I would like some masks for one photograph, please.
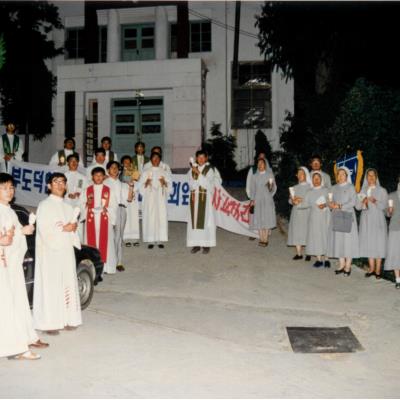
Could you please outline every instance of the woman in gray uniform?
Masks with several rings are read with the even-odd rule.
[[[396,289],[400,289],[400,176],[399,181],[396,192],[389,193],[388,201],[387,216],[391,218],[389,228],[389,232],[387,248],[387,253],[384,266],[384,270],[394,270],[395,277],[396,281],[395,285]]]
[[[267,170],[266,161],[263,159],[259,159],[257,165],[257,171],[254,175],[251,182],[251,188],[250,193],[251,203],[254,207],[254,214],[251,215],[250,224],[250,230],[258,230],[260,240],[259,245],[263,247],[267,247],[271,229],[276,227],[276,221],[275,206],[273,198],[276,192],[277,188],[271,169]]]
[[[332,211],[330,224],[328,234],[328,256],[332,258],[339,258],[339,267],[335,272],[337,275],[343,273],[345,277],[351,275],[351,270],[352,258],[359,258],[359,246],[357,222],[354,208],[356,204],[357,198],[356,192],[351,180],[351,173],[347,167],[339,167],[337,174],[337,184],[332,187],[332,195],[327,195],[332,197],[329,203],[329,207]],[[351,220],[351,230],[348,232],[339,231],[334,227],[333,218],[343,215],[343,211],[348,213],[347,215]]]
[[[317,256],[317,261],[312,265],[317,268],[322,267],[330,267],[329,261],[324,259],[327,253],[327,238],[330,215],[329,210],[327,207],[328,197],[328,189],[324,185],[322,174],[318,171],[315,171],[311,174],[313,187],[306,193],[304,204],[300,207],[310,208],[310,213],[308,223],[308,230],[306,244],[306,254]]]
[[[384,188],[380,186],[378,175],[375,169],[369,168],[365,174],[362,189],[358,196],[356,208],[361,211],[360,224],[359,229],[360,257],[364,257],[368,258],[369,264],[369,269],[365,276],[368,277],[375,275],[376,279],[381,279],[381,271],[382,259],[386,257],[387,243],[387,225],[384,213],[388,204],[388,199],[387,192]]]
[[[298,207],[304,201],[306,194],[311,188],[311,180],[309,172],[307,168],[302,166],[298,168],[297,174],[298,184],[288,189],[290,193],[289,203],[293,206],[291,212],[289,223],[287,246],[296,246],[296,255],[292,258],[295,260],[303,259],[302,251],[302,247],[306,245],[307,234],[308,230],[308,221],[310,209]]]

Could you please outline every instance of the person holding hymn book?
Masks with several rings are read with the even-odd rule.
[[[167,204],[169,193],[171,189],[171,181],[169,175],[164,169],[160,168],[161,157],[159,153],[152,153],[150,158],[152,167],[143,170],[139,183],[139,192],[142,196],[142,219],[143,241],[149,243],[148,248],[153,250],[155,243],[160,248],[164,248],[163,242],[168,242],[168,225]]]
[[[116,223],[118,204],[115,195],[108,186],[104,182],[106,176],[104,168],[100,167],[96,167],[91,170],[93,184],[88,186],[81,196],[81,206],[82,214],[85,218],[84,231],[84,243],[90,246],[95,247],[99,250],[101,258],[104,263],[104,274],[110,274],[116,273],[117,258],[115,246],[114,233],[114,227]]]
[[[311,172],[315,171],[320,173],[322,177],[323,183],[326,188],[330,189],[332,185],[331,183],[331,179],[329,175],[321,170],[322,164],[322,160],[321,156],[317,155],[313,155],[311,158],[310,162]]]
[[[25,346],[36,348],[45,348],[50,346],[40,340],[35,330],[27,294],[23,266],[23,262],[27,249],[27,245],[25,236],[33,234],[34,229],[32,217],[30,215],[30,223],[22,228],[15,211],[9,206],[15,194],[14,182],[11,175],[4,173],[0,173],[0,235],[4,238],[10,237],[10,241],[6,245],[1,247],[2,259],[0,263],[0,270],[7,269],[7,278],[12,297],[14,317],[21,331],[14,333],[18,337],[21,332]],[[28,351],[15,357],[18,359],[37,359],[41,357]],[[3,301],[3,290],[1,292]],[[2,288],[6,292],[6,288]]]
[[[387,215],[390,219],[388,240],[387,247],[387,253],[384,266],[384,270],[394,270],[395,278],[395,288],[400,290],[400,176],[399,178],[397,188],[395,192],[390,193],[388,198]]]
[[[106,165],[111,161],[118,161],[118,158],[117,153],[111,150],[112,145],[112,141],[110,137],[106,136],[101,139],[101,146],[105,151],[105,161]]]
[[[308,255],[316,256],[317,260],[313,265],[313,267],[318,268],[323,266],[326,268],[330,268],[330,261],[325,259],[327,252],[327,239],[330,216],[329,210],[327,206],[328,200],[328,190],[324,185],[322,174],[318,171],[314,171],[311,173],[312,187],[306,194],[304,201],[299,206],[299,208],[310,208],[310,213],[308,221],[308,228],[305,253]]]
[[[138,171],[134,171],[132,165],[132,160],[130,156],[126,155],[121,158],[122,170],[120,177],[121,182],[123,182],[133,187],[133,198],[131,202],[127,205],[127,221],[125,227],[123,235],[123,240],[125,243],[126,247],[139,246],[140,233],[139,216],[139,208],[137,190],[138,186],[137,181],[139,177]]]
[[[200,150],[196,152],[196,161],[190,158],[190,169],[188,173],[190,192],[190,202],[187,227],[187,247],[192,247],[191,252],[193,254],[198,253],[203,246],[203,254],[208,254],[210,251],[210,247],[216,247],[216,225],[212,200],[215,186],[222,183],[220,175],[217,169],[211,166],[208,160],[208,153],[204,150]]]
[[[363,184],[357,200],[356,208],[361,211],[359,229],[360,257],[368,258],[369,266],[369,270],[364,276],[368,278],[374,274],[377,280],[381,278],[381,273],[382,259],[385,258],[387,249],[387,225],[385,217],[385,212],[388,205],[388,197],[386,189],[380,186],[377,170],[370,168],[365,171]]]
[[[37,228],[35,258],[35,276],[33,306],[34,327],[51,335],[58,335],[60,330],[73,330],[82,324],[81,308],[76,269],[76,263],[74,247],[80,249],[81,245],[77,232],[77,221],[80,210],[66,203],[63,198],[66,190],[67,180],[64,174],[56,172],[49,176],[47,186],[50,193],[47,199],[40,202],[37,211]]]
[[[72,138],[66,138],[64,141],[64,147],[63,149],[56,152],[51,158],[49,162],[50,167],[51,166],[57,166],[62,167],[66,165],[67,165],[69,155],[74,155],[77,157],[78,161],[80,167],[83,167],[83,163],[80,161],[80,157],[79,155],[75,150],[75,140]]]
[[[352,258],[359,258],[359,245],[357,221],[354,208],[356,204],[357,196],[356,192],[351,180],[351,171],[346,167],[343,166],[338,168],[337,175],[337,183],[332,188],[332,192],[328,193],[328,205],[331,210],[331,217],[328,234],[328,256],[331,258],[339,258],[339,268],[335,270],[335,275],[342,274],[350,277],[351,271]]]
[[[308,227],[308,221],[310,210],[309,208],[299,208],[299,205],[304,201],[306,194],[311,188],[311,178],[308,169],[303,166],[298,168],[297,173],[298,184],[289,188],[289,203],[293,206],[291,211],[289,223],[287,246],[296,246],[296,254],[293,258],[293,260],[298,260],[303,259],[302,248],[305,247],[306,243]]]
[[[91,165],[87,167],[86,172],[87,178],[90,182],[92,179],[92,170],[95,168],[99,168],[97,167],[103,168],[104,172],[106,169],[106,164],[107,166],[106,159],[106,154],[105,150],[101,147],[95,150],[95,158]]]
[[[110,161],[107,165],[108,177],[105,181],[106,185],[111,189],[111,193],[115,196],[118,206],[116,213],[116,222],[114,228],[114,240],[117,259],[117,270],[121,272],[125,270],[122,261],[122,253],[123,235],[126,223],[127,215],[127,206],[132,202],[134,193],[133,192],[134,183],[129,183],[129,184],[119,181],[120,165],[117,161]]]
[[[250,230],[257,230],[260,237],[259,246],[264,247],[268,246],[269,237],[272,229],[276,227],[276,219],[275,206],[273,198],[276,192],[277,188],[273,175],[270,169],[267,170],[266,160],[262,159],[259,159],[257,165],[257,172],[252,176],[250,194],[251,204],[254,208],[254,213],[250,215]]]

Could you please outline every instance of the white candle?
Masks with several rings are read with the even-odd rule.
[[[368,188],[367,191],[367,197],[370,197],[372,192],[372,188]]]
[[[73,214],[72,218],[71,223],[75,223],[79,220],[78,219],[80,213],[80,209],[79,207],[75,207],[73,210]]]
[[[192,157],[190,157],[189,162],[192,166],[194,163],[194,158]]]
[[[328,198],[329,202],[332,202],[333,200],[333,193],[328,193]]]
[[[269,184],[272,185],[273,183],[273,178],[269,178]]]
[[[393,199],[389,199],[388,202],[389,209],[390,208],[394,207],[393,206],[393,202],[394,204]]]
[[[293,187],[289,187],[289,192],[291,197],[294,198],[295,194],[295,192]]]
[[[35,224],[36,219],[36,215],[32,212],[29,215],[29,225],[31,225]]]
[[[106,200],[105,199],[101,199],[101,203],[103,208],[106,206]]]

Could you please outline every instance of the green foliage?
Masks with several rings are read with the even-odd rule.
[[[210,133],[212,138],[203,143],[203,147],[209,154],[210,163],[218,169],[223,179],[226,180],[232,179],[235,175],[236,169],[236,163],[234,159],[234,155],[236,146],[236,140],[234,136],[230,135],[224,135],[220,130],[221,124],[217,124],[213,122],[210,129]]]
[[[265,153],[268,160],[271,164],[272,158],[272,154],[273,154],[271,146],[266,136],[263,131],[259,129],[256,133],[255,136],[255,156],[256,158],[259,153]]]
[[[51,109],[52,98],[55,93],[56,83],[55,78],[46,66],[45,61],[50,59],[62,53],[62,48],[56,48],[53,41],[49,40],[47,34],[53,30],[62,28],[57,7],[45,1],[26,2],[22,1],[0,2],[0,32],[3,36],[6,44],[7,58],[3,67],[0,71],[0,98],[2,105],[2,120],[11,120],[15,122],[20,132],[24,133],[26,129],[30,134],[34,134],[36,138],[40,139],[51,132],[53,121]]]
[[[394,190],[397,185],[397,178],[400,172],[400,159],[399,155],[400,147],[400,91],[372,84],[363,79],[358,79],[346,96],[342,104],[339,112],[332,126],[328,131],[328,135],[334,139],[331,148],[332,157],[336,158],[344,154],[354,152],[359,149],[363,151],[364,163],[366,168],[373,167],[378,170],[381,184],[389,190]]]
[[[5,45],[4,37],[2,36],[0,36],[0,71],[3,66],[5,62],[5,58],[6,54]]]

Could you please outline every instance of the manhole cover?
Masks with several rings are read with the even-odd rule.
[[[358,351],[363,349],[361,345],[349,327],[328,328],[324,327],[286,327],[293,351],[297,353],[349,353]]]

